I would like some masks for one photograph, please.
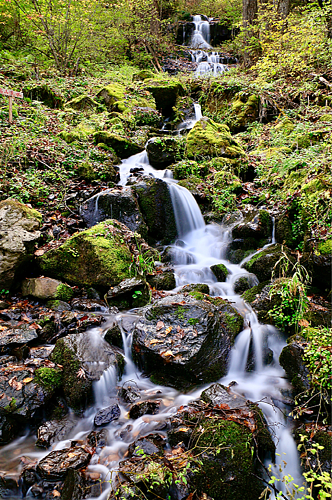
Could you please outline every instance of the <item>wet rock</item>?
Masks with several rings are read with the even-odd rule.
[[[137,322],[133,335],[133,357],[145,371],[152,374],[156,380],[178,387],[185,385],[210,381],[220,377],[226,372],[229,353],[235,337],[242,329],[243,320],[235,310],[225,301],[221,299],[213,302],[212,298],[199,292],[191,292],[187,295],[180,294],[163,298],[145,309],[142,316]]]
[[[290,220],[287,214],[276,215],[275,230],[275,234],[276,242],[281,244],[285,244],[287,247],[292,248],[298,243],[295,238],[292,229],[292,225]]]
[[[106,425],[115,420],[119,419],[121,412],[120,408],[117,403],[115,403],[111,405],[98,411],[94,419],[94,425],[98,427],[99,426],[101,426]]]
[[[3,396],[0,400],[0,417],[6,417],[5,424],[11,426],[11,422],[17,421],[24,425],[28,424],[30,420],[36,417],[40,414],[40,410],[47,404],[55,391],[56,387],[43,386],[39,383],[40,379],[34,375],[34,369],[22,364],[12,363],[0,366],[0,392]]]
[[[37,431],[37,437],[36,446],[43,448],[49,448],[53,444],[62,440],[66,438],[66,437],[75,426],[76,425],[76,421],[69,416],[63,418],[58,420],[53,420],[46,422],[39,427]]]
[[[67,303],[61,300],[51,300],[47,301],[46,305],[48,308],[58,312],[70,311],[71,310],[71,306]]]
[[[227,405],[229,409],[233,410],[242,408],[247,410],[247,400],[242,395],[238,395],[233,392],[227,387],[220,384],[212,384],[209,388],[202,392],[200,399],[213,406]]]
[[[53,451],[44,458],[38,463],[37,470],[41,477],[49,481],[57,481],[65,478],[69,468],[70,469],[78,470],[86,466],[89,462],[92,454],[86,449],[82,447],[73,447],[57,451]]]
[[[119,221],[124,224],[132,231],[141,234],[144,239],[147,235],[147,228],[142,216],[139,206],[133,191],[130,187],[109,189],[96,195],[85,201],[81,208],[81,216],[89,228],[98,223],[111,218]]]
[[[123,343],[121,329],[115,319],[114,321],[109,327],[106,331],[105,335],[104,336],[104,340],[110,344],[111,345],[118,347],[122,349],[123,347]]]
[[[192,264],[196,263],[195,257],[190,253],[186,251],[178,245],[176,246],[172,246],[166,247],[164,251],[161,256],[161,261],[164,263],[169,263],[176,264],[180,262],[182,265],[188,264]]]
[[[163,452],[163,448],[165,447],[166,441],[165,437],[160,434],[150,434],[146,436],[137,440],[129,446],[128,450],[128,454],[131,458],[132,456],[137,457],[142,456],[142,454],[151,456]]]
[[[86,404],[92,397],[92,380],[98,380],[106,369],[112,366],[121,372],[123,365],[123,356],[118,348],[112,347],[99,336],[98,332],[91,332],[89,333],[71,334],[57,341],[51,357],[54,362],[60,364],[63,368],[63,388],[66,400],[70,407],[77,410]]]
[[[4,499],[13,497],[19,494],[19,474],[17,473],[12,473],[1,471],[0,472],[0,497]]]
[[[13,199],[8,199],[0,202],[0,280],[1,288],[9,288],[14,284],[14,280],[20,276],[24,271],[24,266],[32,259],[34,251],[34,247],[40,236],[39,229],[42,217],[40,213],[24,205]]]
[[[186,153],[189,159],[193,159],[210,156],[211,157],[222,157],[235,158],[245,156],[244,149],[233,139],[227,126],[223,124],[217,124],[209,118],[203,117],[197,122],[187,136],[186,143]]]
[[[136,419],[146,414],[153,415],[158,413],[161,402],[160,400],[148,400],[144,401],[138,402],[132,405],[129,411],[129,417],[132,419]]]
[[[102,430],[90,432],[88,436],[87,437],[87,441],[89,445],[95,448],[99,447],[102,448],[106,446],[108,442],[108,432],[106,429],[102,429]]]
[[[13,440],[22,430],[22,423],[13,417],[2,415],[0,409],[0,445],[6,444]]]
[[[41,299],[57,299],[65,301],[69,301],[73,297],[74,293],[71,287],[60,282],[60,281],[45,277],[41,277],[37,278],[28,279],[24,280],[22,284],[22,292],[23,296],[29,295]]]
[[[117,286],[111,288],[107,294],[107,299],[110,305],[118,307],[120,309],[129,309],[133,307],[141,307],[149,303],[151,299],[150,289],[147,283],[143,279],[139,278],[131,278],[123,281]]]
[[[242,239],[244,243],[243,249],[245,249],[261,247],[271,241],[272,229],[272,220],[270,214],[265,210],[251,211],[244,215],[244,219],[232,228],[232,235],[234,239]]]
[[[276,266],[281,257],[282,257],[285,253],[293,264],[294,260],[291,256],[287,248],[283,247],[282,248],[279,244],[269,246],[269,247],[258,252],[248,261],[242,266],[251,273],[255,274],[260,282],[270,280],[273,272],[277,278],[279,275],[279,271],[281,266],[280,263]]]
[[[178,139],[173,137],[154,137],[149,140],[146,146],[146,148],[150,164],[157,169],[163,169],[175,162],[178,154],[179,154],[180,144]]]
[[[127,241],[134,236],[126,226],[114,220],[108,220],[89,229],[76,234],[70,238],[58,248],[47,252],[40,258],[40,267],[44,273],[54,277],[63,279],[71,283],[79,285],[108,287],[116,285],[130,276],[130,267],[132,256]]]
[[[81,500],[86,497],[87,490],[86,486],[86,482],[84,478],[79,471],[69,468],[64,483],[61,493],[61,500]]]
[[[173,270],[163,270],[161,273],[155,274],[154,275],[148,274],[146,278],[151,287],[157,290],[173,290],[176,286],[176,282],[175,275]]]
[[[319,246],[316,249],[316,253],[313,248],[310,252],[306,252],[303,256],[301,263],[308,271],[312,277],[312,285],[317,287],[322,290],[330,291],[331,287],[332,259],[332,244],[330,244],[326,253],[321,253]]]
[[[90,299],[76,298],[71,301],[71,306],[74,310],[92,312],[108,313],[109,309],[103,301]]]
[[[132,386],[127,383],[126,382],[119,390],[118,394],[126,403],[131,404],[140,399],[141,398],[141,394],[137,386]]]
[[[0,311],[3,310],[7,309],[9,307],[9,303],[8,305],[5,301],[0,300]]]
[[[292,384],[295,396],[310,389],[310,376],[309,371],[303,360],[304,348],[300,342],[296,342],[296,336],[288,345],[284,347],[280,355],[279,360],[280,364],[284,369],[290,382]]]
[[[257,280],[253,279],[254,277],[250,275],[246,276],[242,276],[238,278],[235,280],[233,285],[235,293],[240,294],[244,293],[247,289],[248,290],[257,284]]]
[[[199,283],[201,284],[197,284],[193,283],[195,284],[190,284],[186,285],[181,289],[181,293],[188,292],[186,293],[193,292],[199,292],[205,294],[209,294],[209,286],[206,284]]]
[[[36,329],[30,329],[27,323],[16,327],[6,329],[0,332],[0,353],[3,353],[16,347],[22,345],[28,344],[36,340],[38,336]]]
[[[161,179],[151,178],[144,178],[141,182],[137,183],[134,187],[141,213],[148,228],[148,237],[149,241],[154,242],[159,241],[163,244],[169,243],[176,238],[177,232],[174,214],[172,201],[167,183]]]
[[[216,264],[210,267],[210,268],[213,273],[216,277],[219,282],[225,282],[229,272],[227,268],[224,264]]]

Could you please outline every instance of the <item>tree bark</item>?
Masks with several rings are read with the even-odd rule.
[[[288,16],[290,11],[291,5],[291,0],[280,0],[278,4],[278,12],[284,20],[287,16]]]
[[[242,1],[243,21],[243,26],[246,28],[253,24],[256,18],[257,14],[257,0],[244,0]]]

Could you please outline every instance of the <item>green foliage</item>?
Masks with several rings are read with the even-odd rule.
[[[331,392],[332,387],[332,376],[331,372],[332,362],[332,354],[331,350],[332,340],[332,329],[322,327],[314,328],[307,327],[302,333],[306,341],[306,344],[304,348],[304,359],[309,369],[313,385],[319,388],[325,388]]]
[[[269,293],[271,299],[277,299],[277,304],[269,312],[269,316],[273,319],[276,326],[282,330],[289,329],[293,329],[297,332],[299,328],[308,322],[303,322],[305,313],[308,307],[307,286],[310,281],[309,275],[304,267],[297,261],[294,265],[283,251],[283,254],[274,267],[279,269],[280,278],[273,283]]]

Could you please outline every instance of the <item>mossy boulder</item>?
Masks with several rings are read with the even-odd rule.
[[[319,121],[324,122],[331,123],[332,121],[332,114],[324,114],[319,117]]]
[[[173,208],[172,202],[167,183],[160,179],[154,178],[149,179],[145,179],[133,186],[133,190],[135,191],[140,211],[148,228],[148,240],[152,242],[160,241],[163,244],[167,244],[176,238],[177,232]]]
[[[243,243],[242,248],[246,250],[247,249],[263,246],[271,240],[272,234],[272,220],[270,214],[265,210],[259,210],[257,211],[251,211],[245,214],[243,220],[237,224],[232,229],[232,235],[234,239],[242,239]]]
[[[242,266],[248,271],[256,275],[260,282],[270,280],[272,276],[273,272],[276,278],[279,276],[279,271],[281,267],[280,262],[277,266],[278,261],[286,254],[292,263],[294,263],[294,260],[287,249],[278,244],[269,246],[269,247],[258,252],[248,261]]]
[[[156,74],[149,70],[142,70],[133,75],[133,81],[143,81],[145,80],[154,78],[155,75]]]
[[[304,357],[304,349],[301,342],[297,342],[296,336],[290,339],[288,345],[284,347],[280,355],[279,360],[280,364],[284,369],[290,382],[292,384],[294,396],[302,393],[310,389],[310,376],[309,371],[304,362],[303,355]]]
[[[292,225],[291,221],[289,217],[286,213],[284,213],[277,216],[275,222],[275,234],[276,242],[281,244],[285,244],[288,248],[293,248],[296,246],[297,240],[294,236],[292,229]]]
[[[157,290],[173,290],[176,286],[176,281],[174,271],[170,269],[166,269],[153,275],[148,274],[146,278],[151,287]]]
[[[177,138],[171,137],[154,137],[149,140],[146,146],[146,148],[150,164],[154,167],[158,169],[164,169],[169,165],[175,162],[177,157],[180,156],[181,148],[182,144]]]
[[[95,128],[88,124],[82,122],[74,128],[60,132],[59,135],[63,140],[69,144],[76,141],[86,141],[91,134],[95,132]]]
[[[196,159],[202,157],[223,157],[236,158],[245,156],[244,149],[233,139],[227,126],[222,124],[218,124],[206,117],[202,117],[194,126],[187,136],[186,143],[186,154],[189,159]]]
[[[118,156],[122,159],[127,158],[144,150],[144,146],[137,143],[127,138],[111,132],[107,131],[99,131],[94,134],[94,140],[96,144],[102,143],[112,148]]]
[[[133,235],[127,227],[115,220],[107,220],[87,230],[75,234],[62,245],[56,249],[48,251],[40,257],[39,262],[40,268],[45,275],[60,279],[76,285],[103,287],[113,286],[130,277],[130,272],[129,268],[132,260],[132,256],[127,242]]]
[[[274,128],[276,132],[280,132],[285,136],[287,136],[294,130],[295,126],[293,122],[287,117],[286,117],[275,126]]]
[[[215,299],[199,292],[189,292],[166,297],[146,308],[142,316],[136,325],[133,335],[133,354],[134,358],[144,370],[161,383],[179,388],[189,387],[193,384],[202,383],[215,380],[226,373],[229,354],[236,335],[242,330],[243,319],[228,302],[221,299]]]
[[[28,84],[24,89],[24,97],[33,100],[41,101],[44,105],[50,108],[57,109],[62,109],[64,104],[64,97],[59,90],[51,88],[50,84],[43,83],[38,84]]]
[[[109,110],[112,110],[113,106],[117,101],[121,101],[124,97],[126,92],[126,88],[122,85],[118,83],[111,83],[103,88],[97,93],[97,97],[100,101],[106,105]]]
[[[218,280],[220,282],[225,282],[229,272],[227,268],[224,264],[215,264],[210,267],[211,270]]]
[[[206,163],[201,163],[200,165],[197,161],[185,159],[178,162],[174,164],[170,167],[173,173],[173,177],[178,180],[183,180],[188,178],[189,176],[193,175],[197,177],[204,178],[209,173],[209,169]]]
[[[235,99],[232,103],[231,106],[230,116],[226,120],[227,125],[228,125],[232,132],[237,132],[245,130],[248,125],[253,122],[256,121],[259,116],[259,97],[253,94],[249,95],[246,93],[243,92],[236,94]]]
[[[145,80],[146,88],[153,96],[155,100],[157,108],[164,116],[170,116],[172,112],[172,108],[175,106],[178,96],[185,94],[185,90],[182,84],[179,80],[173,79],[158,79],[157,78],[153,79]]]
[[[93,111],[99,107],[100,107],[99,103],[97,102],[91,97],[85,94],[80,96],[79,96],[67,102],[65,106],[67,108],[71,108],[80,111]]]
[[[111,346],[98,335],[83,333],[79,334],[71,334],[57,341],[51,356],[52,361],[62,366],[63,374],[61,382],[67,403],[73,410],[78,410],[86,406],[92,399],[92,384],[93,380],[99,380],[107,368],[114,366],[115,371],[121,375],[124,366],[123,355],[119,349]]]

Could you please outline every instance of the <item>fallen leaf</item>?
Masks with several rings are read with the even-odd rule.
[[[17,377],[15,376],[8,381],[8,383],[9,385],[16,390],[21,390],[23,386],[23,384],[21,382],[17,381]]]
[[[166,328],[166,334],[169,334],[172,330],[172,328],[174,327],[170,326]]]
[[[150,345],[152,345],[158,343],[163,343],[163,340],[153,339],[150,341]]]
[[[54,497],[60,497],[61,495],[59,491],[55,490],[53,490],[52,493]]]
[[[27,384],[28,383],[32,381],[34,379],[32,377],[28,377],[24,379],[23,378],[23,383]]]
[[[158,331],[162,329],[164,327],[164,323],[162,321],[158,321],[156,326],[156,330]]]
[[[163,356],[167,357],[172,356],[173,356],[173,352],[170,350],[166,351],[164,354],[163,352]]]

